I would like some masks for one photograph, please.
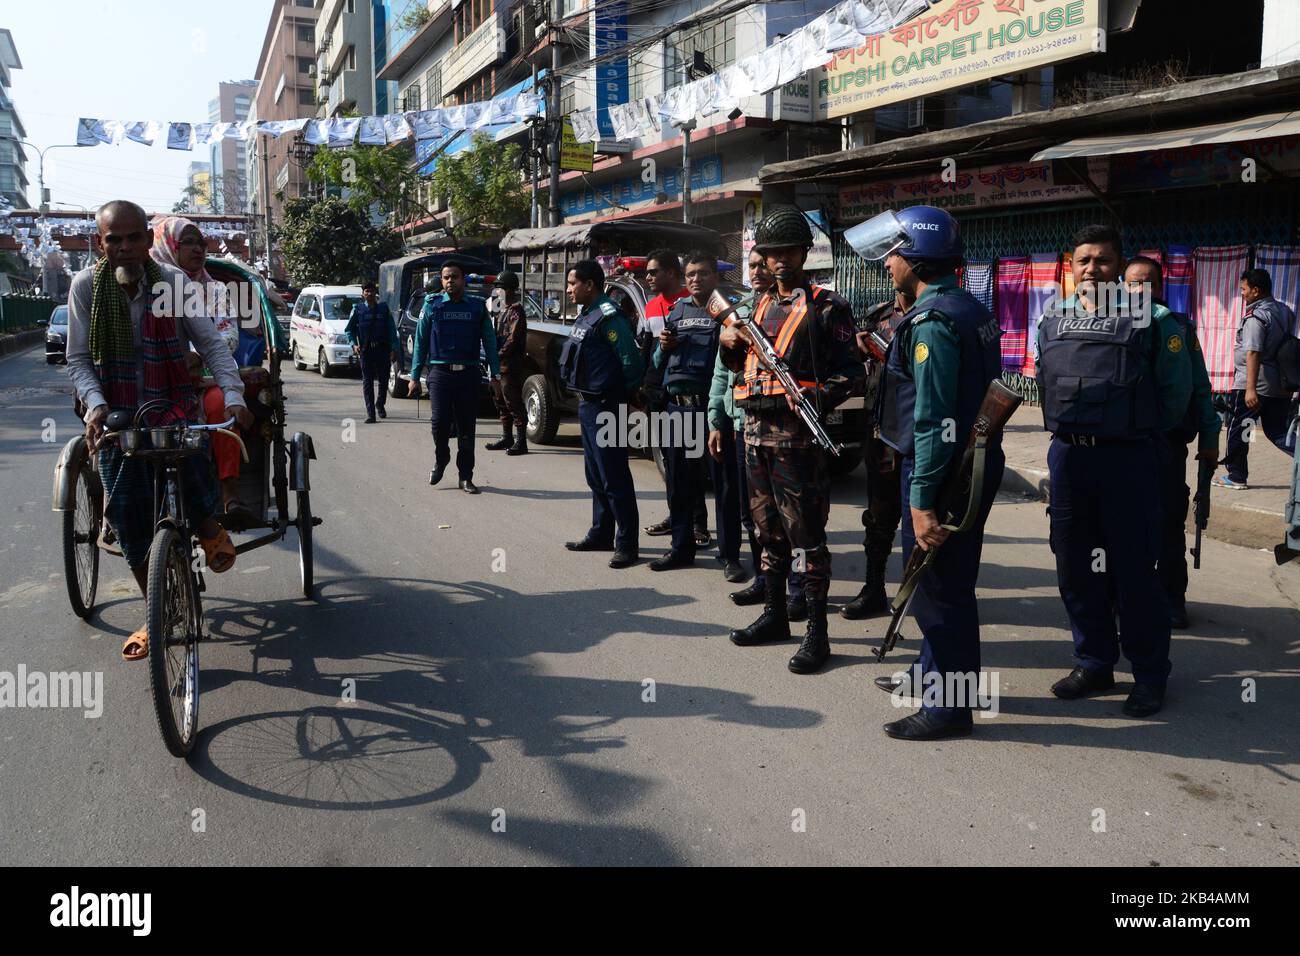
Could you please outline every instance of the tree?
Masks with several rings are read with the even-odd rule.
[[[306,170],[309,180],[349,192],[346,203],[359,212],[367,211],[376,202],[382,215],[388,216],[404,202],[411,202],[418,176],[410,167],[413,160],[413,148],[408,141],[393,146],[357,145],[341,148],[319,147]]]
[[[277,246],[290,275],[297,283],[351,284],[377,277],[379,263],[399,256],[404,248],[401,237],[389,228],[372,226],[367,216],[334,196],[318,201],[306,198],[291,199],[285,204],[281,227],[276,232]]]
[[[482,239],[526,224],[529,216],[530,195],[521,175],[524,163],[523,150],[515,143],[502,148],[488,133],[474,133],[470,147],[457,154],[440,156],[430,180],[437,194],[447,198],[456,221],[453,232],[459,240]]]

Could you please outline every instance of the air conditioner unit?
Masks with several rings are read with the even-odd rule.
[[[308,70],[308,75],[313,77],[317,75],[317,66],[314,64],[310,64]]]

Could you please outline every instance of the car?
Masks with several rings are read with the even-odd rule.
[[[66,347],[68,331],[68,322],[69,310],[67,305],[60,305],[55,307],[51,315],[46,332],[45,342],[46,364],[66,364]]]
[[[310,365],[315,367],[323,377],[330,377],[342,370],[353,371],[359,366],[345,331],[353,306],[363,301],[360,285],[332,286],[310,284],[301,290],[295,302],[290,323],[290,350],[295,369],[305,369]]]

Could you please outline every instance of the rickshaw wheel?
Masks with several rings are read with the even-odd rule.
[[[89,460],[84,460],[79,468],[75,481],[73,507],[63,513],[62,542],[67,590],[72,609],[80,618],[87,619],[91,616],[95,602],[99,564],[98,540],[102,524],[102,497]]]
[[[303,597],[312,598],[314,573],[312,543],[313,516],[311,511],[309,491],[304,489],[297,492],[297,524],[299,536],[300,573]]]

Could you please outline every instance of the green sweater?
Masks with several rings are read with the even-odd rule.
[[[734,403],[734,388],[736,373],[729,370],[723,362],[721,348],[717,357],[709,390],[709,400],[707,414],[709,430],[722,430],[726,420],[730,419],[735,430],[738,434],[743,430],[745,418],[744,409]]]

